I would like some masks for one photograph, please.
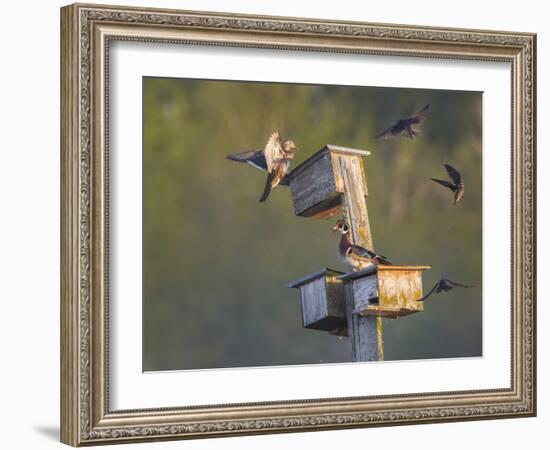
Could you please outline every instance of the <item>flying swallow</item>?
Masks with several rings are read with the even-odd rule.
[[[459,283],[455,282],[445,278],[441,278],[427,294],[421,298],[416,301],[423,301],[427,299],[431,295],[435,292],[435,293],[448,292],[456,287],[467,288],[471,288],[475,286],[471,285],[466,285]]]
[[[454,168],[447,164],[443,164],[449,176],[452,180],[452,182],[447,181],[433,178],[430,178],[431,180],[440,184],[450,189],[455,193],[453,206],[454,205],[461,201],[464,196],[464,185],[461,174]]]
[[[376,136],[377,139],[389,139],[403,135],[410,139],[414,138],[420,134],[420,131],[416,125],[418,125],[426,119],[430,111],[430,104],[427,104],[416,114],[407,118],[398,120],[395,124],[386,129]]]
[[[270,136],[263,150],[255,150],[227,155],[228,159],[239,162],[247,163],[255,167],[268,173],[264,190],[259,202],[264,202],[268,197],[272,189],[276,187],[289,171],[290,165],[297,148],[293,140],[288,139],[283,141],[278,131],[274,131]]]
[[[362,269],[374,265],[391,265],[387,258],[372,251],[352,243],[349,237],[349,227],[343,220],[339,220],[332,229],[334,231],[339,231],[341,235],[340,242],[338,248],[338,253],[339,257],[343,263],[355,269]]]

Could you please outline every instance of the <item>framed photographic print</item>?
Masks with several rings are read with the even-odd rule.
[[[95,444],[529,416],[536,414],[535,289],[535,137],[536,35],[528,33],[456,29],[74,4],[61,9],[62,315],[61,440],[73,446]]]

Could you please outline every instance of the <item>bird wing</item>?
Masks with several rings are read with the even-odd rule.
[[[431,180],[440,184],[454,191],[456,190],[456,186],[452,183],[448,181],[444,180],[437,179],[433,178],[430,178]]]
[[[365,252],[366,254],[372,258],[376,257],[377,259],[388,261],[387,259],[388,258],[383,255],[378,254],[375,252],[365,248],[361,247]]]
[[[374,255],[374,253],[363,247],[356,245],[353,244],[349,246],[349,247],[353,253],[363,257],[367,257],[369,258]]]
[[[416,301],[423,301],[427,299],[430,295],[434,293],[434,292],[438,287],[440,283],[439,280],[432,288],[428,293],[421,298]]]
[[[471,288],[476,287],[473,285],[467,285],[452,281],[453,280],[445,280],[452,285],[454,287]]]
[[[425,120],[428,116],[430,111],[430,104],[427,104],[417,113],[413,116],[409,117],[407,120],[412,124],[416,124],[420,123]]]
[[[267,171],[267,165],[265,156],[263,150],[251,150],[253,151],[248,151],[237,153],[227,155],[227,159],[235,161],[249,164],[263,171]]]
[[[359,256],[370,259],[377,259],[381,263],[385,265],[392,265],[390,261],[384,256],[376,253],[363,247],[356,245],[351,244],[350,248],[353,253]]]
[[[358,248],[361,249],[361,247],[359,247],[351,245],[346,250],[346,256],[350,257],[355,260],[363,262],[365,265],[369,265],[373,264],[370,258],[366,254],[362,254]]]
[[[280,135],[278,131],[274,131],[270,136],[266,144],[264,151],[267,169],[268,172],[271,173],[280,160],[284,158],[284,154],[281,143],[281,139]]]
[[[458,185],[462,183],[462,178],[459,172],[454,168],[448,164],[444,164],[444,166],[449,176],[453,181],[456,185]]]
[[[398,136],[402,133],[404,129],[403,127],[396,124],[386,129],[374,137],[377,139],[380,139],[384,140],[392,138]]]

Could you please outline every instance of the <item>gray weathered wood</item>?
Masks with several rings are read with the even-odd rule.
[[[366,178],[360,157],[354,157],[346,155],[338,155],[338,161],[340,166],[342,179],[345,192],[345,201],[343,205],[343,214],[351,228],[354,243],[369,249],[373,249],[373,244],[368,215],[366,197]]]
[[[325,279],[323,278],[319,278],[302,286],[300,290],[302,309],[304,324],[307,327],[327,317],[328,316],[327,297]],[[308,301],[311,299],[315,299],[315,301]]]
[[[351,157],[362,165],[361,157],[371,154],[368,151],[348,148],[331,145],[327,145],[299,165],[283,180],[282,184],[289,184],[292,194],[295,214],[303,217],[328,218],[341,212],[342,196],[345,192],[342,180],[341,170],[338,162],[340,156]]]
[[[322,330],[332,332],[338,330],[341,334],[343,329],[345,329],[346,319],[343,288],[343,283],[338,277],[343,273],[329,269],[323,269],[323,270],[309,275],[293,282],[286,286],[300,289],[301,308],[303,325],[306,328]]]
[[[369,306],[372,306],[374,300],[378,298],[378,279],[376,273],[363,278],[361,278],[351,282],[353,298],[354,298],[354,313],[357,314],[368,310]]]
[[[352,303],[353,296],[351,283],[345,284],[346,308],[346,313],[348,328],[348,334],[350,341],[353,361],[378,361],[383,360],[383,346],[382,335],[381,318],[374,316],[361,316],[354,313],[354,306]]]
[[[339,195],[336,190],[333,173],[331,155],[326,151],[321,157],[317,159],[315,164],[310,164],[300,171],[300,176],[292,177],[290,181],[290,186],[293,198],[295,214],[309,216],[313,215],[309,210],[321,203],[328,202],[337,198],[337,203],[339,203]]]
[[[373,244],[368,215],[366,199],[366,177],[362,161],[360,156],[338,155],[338,161],[344,189],[344,200],[342,206],[342,212],[351,229],[351,236],[354,243],[369,249],[373,249]],[[352,288],[352,283],[348,283],[345,290],[346,296],[346,307],[348,331],[352,348],[352,357],[354,361],[378,361],[383,359],[382,320],[379,316],[363,316],[354,313],[356,308]]]

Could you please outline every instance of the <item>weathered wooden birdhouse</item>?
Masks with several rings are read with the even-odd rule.
[[[315,273],[306,276],[287,285],[287,287],[299,289],[300,295],[303,326],[307,328],[328,331],[333,331],[338,329],[344,327],[346,323],[345,300],[343,289],[343,283],[338,277],[344,273],[327,268]]]
[[[343,194],[353,188],[363,196],[367,195],[367,187],[364,174],[363,156],[371,155],[369,151],[342,147],[331,145],[327,145],[294,169],[285,180],[285,184],[289,184],[292,194],[294,209],[296,215],[307,217],[327,218],[339,213],[341,209]]]
[[[423,302],[417,301],[423,297],[422,280],[422,272],[431,266],[395,266],[372,266],[362,270],[338,276],[344,282],[347,293],[352,298],[353,313],[362,316],[370,315],[394,318],[414,313],[423,310]]]

